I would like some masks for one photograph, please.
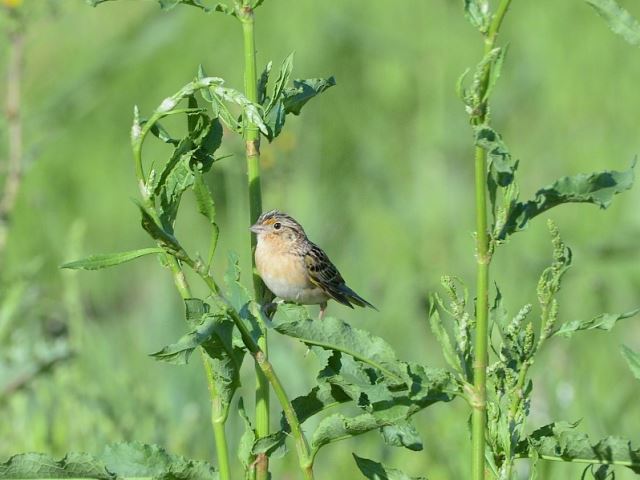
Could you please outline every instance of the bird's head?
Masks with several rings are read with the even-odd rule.
[[[261,215],[258,219],[255,224],[250,227],[250,230],[256,234],[259,241],[278,242],[284,245],[289,244],[293,244],[302,239],[307,238],[304,230],[298,222],[290,216],[277,210],[272,210]]]

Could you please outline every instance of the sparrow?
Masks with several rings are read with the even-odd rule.
[[[328,300],[332,299],[351,308],[355,305],[378,309],[347,286],[341,274],[322,249],[310,241],[300,223],[287,214],[274,209],[262,214],[249,229],[257,235],[257,245],[255,251],[255,262],[257,271],[265,284],[274,295],[286,301],[307,305],[320,304],[320,320],[324,316]]]

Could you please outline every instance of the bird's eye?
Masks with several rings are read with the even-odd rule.
[[[282,226],[280,222],[277,222],[273,224],[274,229],[279,230]]]

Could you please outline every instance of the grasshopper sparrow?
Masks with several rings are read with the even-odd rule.
[[[333,299],[342,304],[353,308],[353,305],[375,308],[372,304],[361,297],[346,285],[344,279],[323,250],[308,239],[302,226],[290,216],[275,209],[261,215],[251,229],[257,236],[257,246],[255,252],[255,260],[258,273],[271,292],[284,300],[302,304],[320,304],[320,319],[324,314],[328,300]]]

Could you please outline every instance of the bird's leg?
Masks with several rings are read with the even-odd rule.
[[[327,302],[324,302],[320,304],[319,320],[322,320],[324,316],[327,306]]]
[[[280,302],[269,302],[271,303],[264,304],[262,307],[263,313],[264,313],[266,317],[270,318],[275,312],[279,303]]]

